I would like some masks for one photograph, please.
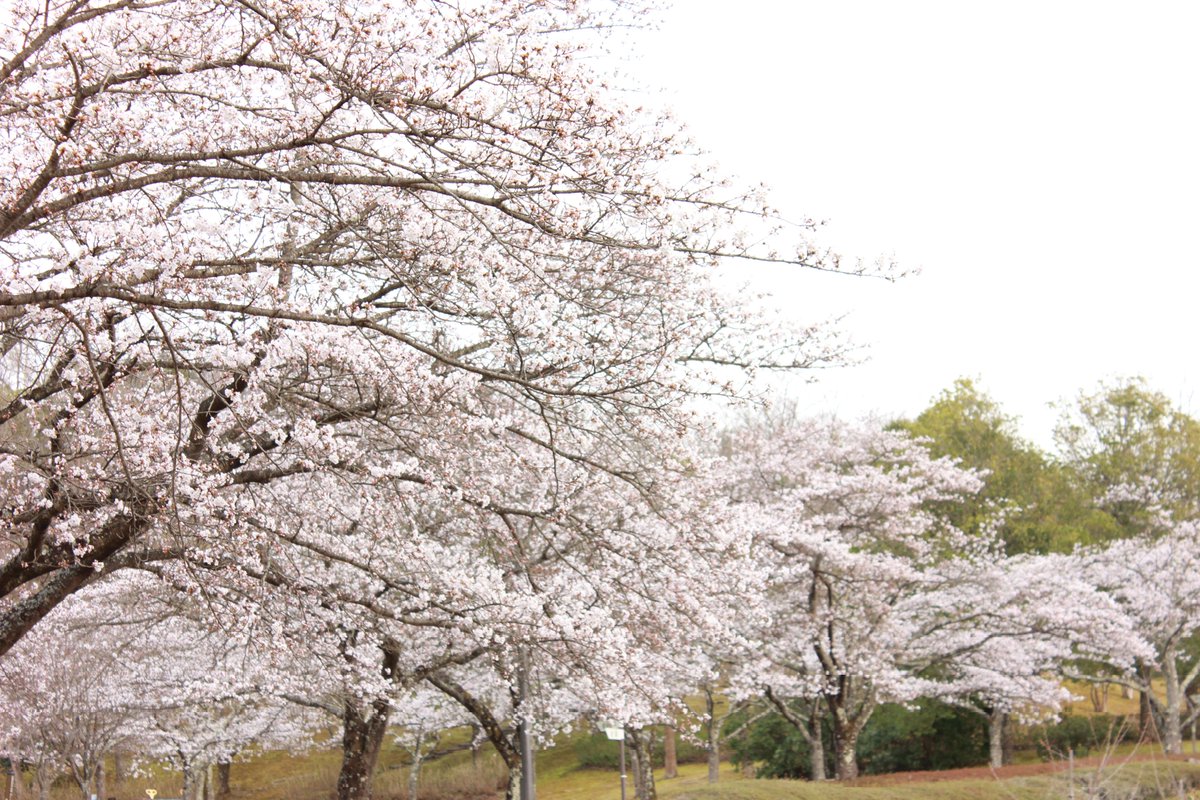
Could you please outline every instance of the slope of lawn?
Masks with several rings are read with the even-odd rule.
[[[678,778],[663,780],[658,770],[657,792],[662,800],[907,800],[965,798],[981,800],[1054,800],[1071,797],[1072,777],[1062,762],[1048,765],[1030,764],[1005,769],[1008,776],[996,779],[984,769],[934,773],[909,773],[865,777],[854,785],[797,781],[748,779],[726,762],[721,765],[720,782],[710,786],[705,763],[681,764]],[[1074,771],[1075,797],[1135,798],[1139,800],[1200,798],[1200,759],[1167,761],[1157,758],[1157,746],[1122,744],[1089,761],[1080,761]],[[328,800],[333,794],[341,753],[326,746],[303,752],[267,752],[232,765],[233,800]],[[485,747],[474,761],[470,752],[463,749],[424,764],[418,796],[421,800],[494,800],[502,795],[505,771],[496,754]],[[574,736],[563,735],[556,746],[538,753],[538,800],[620,800],[618,769],[580,768]],[[375,800],[400,800],[407,797],[408,754],[389,739],[381,753],[375,784]],[[163,798],[179,797],[179,774],[154,768],[149,774],[110,786],[109,795],[120,800],[144,798],[144,789],[155,787]],[[466,742],[466,730],[449,733],[439,747],[448,748]],[[79,797],[78,790],[59,785],[52,794],[53,800]],[[631,776],[627,797],[634,798]]]
[[[664,781],[658,772],[657,791],[662,800],[907,800],[969,798],[976,800],[1055,800],[1071,797],[1070,785],[1075,784],[1075,797],[1137,798],[1141,800],[1195,798],[1200,781],[1200,764],[1179,760],[1126,761],[1125,746],[1101,759],[1103,766],[1083,762],[1070,775],[1062,763],[1045,766],[1059,771],[995,779],[982,770],[972,777],[943,780],[925,774],[870,777],[854,785],[797,781],[748,779],[728,764],[722,764],[720,783],[709,785],[705,764],[681,764],[678,778]],[[235,797],[247,800],[323,800],[329,796],[336,777],[338,757],[333,751],[319,751],[302,757],[273,753],[235,767]],[[538,800],[620,800],[618,770],[579,768],[571,740],[564,737],[559,746],[538,754]],[[474,768],[469,754],[463,751],[429,764],[423,770],[419,797],[430,800],[489,800],[498,796],[504,773],[495,754],[484,753]],[[385,753],[376,782],[376,798],[383,800],[404,798],[408,775],[403,752],[393,748]],[[633,784],[628,785],[628,798],[633,798]],[[1139,755],[1153,757],[1153,751]]]

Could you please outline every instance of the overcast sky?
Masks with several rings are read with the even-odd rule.
[[[679,0],[657,31],[644,35],[644,56],[637,66],[727,172],[771,185],[773,203],[790,216],[828,219],[827,239],[843,252],[871,259],[886,253],[922,273],[897,284],[845,278],[835,280],[771,276],[781,304],[805,320],[848,311],[844,326],[869,349],[870,361],[794,391],[806,410],[912,415],[958,376],[974,377],[1020,421],[1024,435],[1047,446],[1056,412],[1046,406],[1114,376],[1141,375],[1191,413],[1200,412],[1200,372],[1197,368],[1197,233],[1200,229],[1200,25],[1200,4],[1073,2],[856,2],[852,0]]]

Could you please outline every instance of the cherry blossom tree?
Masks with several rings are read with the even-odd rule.
[[[685,141],[664,121],[624,106],[580,58],[605,20],[586,2],[477,3],[176,0],[162,3],[24,0],[6,6],[0,25],[0,145],[11,166],[0,179],[0,313],[11,397],[0,409],[6,494],[0,586],[0,653],[6,651],[68,594],[122,568],[185,555],[197,540],[250,549],[235,509],[263,492],[298,492],[297,507],[323,486],[302,479],[317,474],[460,494],[478,505],[503,507],[503,497],[478,491],[451,468],[487,433],[583,465],[601,443],[632,429],[651,438],[678,430],[680,402],[690,390],[725,391],[721,365],[803,368],[832,354],[811,328],[757,336],[762,325],[711,289],[707,269],[722,256],[753,257],[833,270],[840,265],[803,239],[787,252],[755,251],[729,230],[764,210],[755,197],[726,189],[707,171],[691,168]],[[629,465],[595,463],[591,468],[620,473]]]
[[[1113,599],[1099,592],[1081,576],[1073,555],[1022,555],[980,563],[947,562],[939,568],[940,585],[929,585],[921,601],[926,605],[924,629],[932,633],[922,643],[928,653],[914,659],[914,663],[926,663],[925,673],[937,677],[928,694],[987,717],[990,763],[994,768],[1004,765],[1003,731],[1011,715],[1027,722],[1053,716],[1071,696],[1061,683],[1062,673],[1080,661],[1120,649],[1122,654],[1114,658],[1125,667],[1132,667],[1136,655],[1145,651],[1137,632]]]
[[[1064,696],[1056,680],[1046,674],[1098,635],[1128,644],[1134,639],[1114,605],[1053,559],[1005,558],[1000,541],[985,530],[967,537],[933,511],[970,496],[980,486],[978,478],[946,459],[933,459],[919,443],[875,425],[852,426],[829,420],[801,421],[786,418],[747,426],[729,433],[723,447],[730,456],[724,479],[739,514],[738,523],[754,533],[757,556],[768,570],[763,595],[765,614],[748,615],[741,621],[749,646],[734,680],[735,692],[744,696],[763,692],[772,705],[809,740],[816,776],[824,773],[820,719],[830,721],[838,779],[855,777],[857,740],[877,704],[931,697],[976,705],[992,718],[993,759],[997,757],[1001,715],[1015,708],[1031,715],[1056,708]]]
[[[420,772],[424,760],[436,750],[441,734],[445,731],[470,724],[474,721],[453,699],[426,683],[414,688],[407,697],[400,698],[395,705],[401,710],[401,714],[394,718],[392,731],[395,742],[405,749],[410,757],[408,789],[407,800],[416,800],[418,796]],[[397,731],[395,723],[401,723]]]
[[[9,756],[69,773],[85,798],[104,793],[103,759],[119,749],[138,753],[141,758],[175,765],[182,771],[185,798],[198,798],[212,765],[253,743],[266,747],[306,747],[313,733],[312,719],[267,692],[279,667],[235,630],[217,628],[149,576],[127,575],[76,594],[58,608],[0,662],[0,689],[4,699],[2,748]]]
[[[687,536],[678,498],[658,474],[692,421],[685,404],[694,393],[731,393],[728,366],[798,369],[839,356],[816,328],[774,329],[712,288],[710,271],[722,257],[745,257],[829,270],[841,265],[802,236],[782,251],[751,246],[739,230],[764,217],[760,198],[727,188],[688,154],[691,147],[666,121],[627,106],[587,65],[597,28],[634,8],[552,0],[333,4],[306,0],[19,1],[0,19],[0,145],[14,167],[0,177],[0,322],[9,395],[0,410],[0,657],[75,592],[134,567],[191,594],[281,652],[311,654],[318,699],[284,686],[290,697],[338,709],[344,726],[340,798],[369,797],[370,774],[390,716],[423,680],[463,688],[494,721],[514,721],[553,729],[569,710],[604,708],[633,723],[661,700],[647,682],[665,653],[664,621],[717,618],[696,597],[712,547]],[[510,693],[520,659],[529,659],[534,698],[518,709]],[[181,766],[227,755],[203,748],[179,757]],[[197,741],[220,720],[193,720]]]
[[[643,724],[660,721],[656,711],[687,691],[673,676],[681,653],[709,635],[724,616],[711,608],[722,594],[709,588],[724,580],[726,604],[738,591],[726,559],[735,544],[701,534],[693,522],[704,500],[691,486],[685,450],[632,448],[628,438],[619,443],[629,452],[604,452],[604,464],[628,464],[618,475],[489,430],[461,432],[473,440],[468,450],[429,447],[428,458],[448,465],[472,491],[393,480],[381,469],[374,480],[347,481],[332,475],[296,475],[246,493],[232,509],[249,552],[233,554],[222,544],[193,543],[188,559],[141,566],[184,592],[203,597],[304,665],[282,694],[298,704],[327,710],[343,721],[343,760],[338,789],[339,797],[367,797],[374,765],[388,725],[406,720],[413,692],[427,681],[451,696],[476,718],[518,781],[518,727],[546,737],[589,711]],[[279,490],[290,481],[298,482],[296,493]],[[598,450],[587,459],[600,464]]]
[[[728,603],[738,587],[730,578],[727,544],[709,539],[692,523],[695,505],[683,509],[682,499],[656,508],[654,514],[637,514],[633,503],[593,508],[591,519],[607,535],[586,540],[590,548],[559,533],[552,552],[544,543],[525,540],[526,551],[540,550],[543,556],[522,566],[522,582],[527,598],[522,610],[497,631],[500,640],[481,661],[448,669],[429,679],[473,714],[513,772],[517,773],[521,734],[525,731],[544,741],[560,730],[576,725],[583,715],[635,730],[671,719],[683,708],[681,697],[701,679],[699,642],[721,636],[719,603]],[[728,593],[713,588],[728,583]]]
[[[1200,708],[1187,697],[1187,691],[1200,677],[1200,659],[1196,655],[1195,641],[1200,627],[1200,528],[1195,521],[1180,522],[1160,518],[1157,538],[1141,537],[1115,541],[1106,547],[1080,552],[1081,575],[1117,603],[1141,638],[1143,648],[1131,652],[1154,669],[1129,669],[1127,662],[1132,648],[1121,641],[1108,642],[1104,660],[1110,668],[1097,675],[1075,673],[1076,678],[1105,680],[1137,690],[1148,701],[1164,751],[1174,755],[1182,752],[1183,729],[1200,718]],[[1157,676],[1165,686],[1165,696],[1158,695],[1153,684]]]
[[[782,419],[731,431],[723,445],[731,457],[730,490],[742,513],[740,524],[754,531],[758,555],[769,570],[764,597],[769,609],[762,627],[751,626],[746,637],[754,644],[736,681],[744,691],[769,688],[768,697],[781,707],[786,697],[820,701],[809,708],[827,713],[832,725],[838,779],[856,777],[856,742],[878,702],[916,698],[927,688],[909,664],[920,631],[908,611],[925,579],[924,570],[950,548],[968,548],[971,544],[925,509],[930,501],[947,501],[978,488],[978,479],[945,460],[936,460],[900,434],[887,433],[877,426],[854,427],[837,422]],[[789,719],[807,732],[808,719]]]

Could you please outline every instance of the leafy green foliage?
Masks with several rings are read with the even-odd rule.
[[[1015,420],[970,380],[963,378],[936,398],[930,406],[913,420],[900,420],[892,426],[924,439],[933,456],[954,458],[966,467],[982,472],[985,489],[968,502],[949,504],[940,511],[961,530],[975,532],[1000,518],[999,532],[1009,553],[1068,551],[1076,544],[1106,538],[1111,522],[1105,515],[1093,513],[1086,494],[1072,478],[1071,472],[1017,436]]]
[[[987,762],[987,733],[985,719],[979,714],[934,700],[927,700],[915,709],[896,704],[883,704],[872,715],[859,739],[858,750],[862,775],[902,771],[947,769],[979,765]],[[745,728],[743,735],[730,741],[731,759],[737,765],[754,763],[758,777],[783,778],[808,778],[810,774],[810,748],[803,735],[779,716],[771,714]],[[832,734],[826,730],[827,774],[833,774]],[[730,725],[736,727],[741,723],[731,717]]]
[[[871,774],[917,770],[937,770],[979,765],[987,762],[987,731],[984,716],[934,700],[925,700],[915,710],[894,704],[883,704],[873,715],[859,741],[859,752],[863,774]]]
[[[1124,537],[1153,532],[1155,516],[1159,510],[1170,512],[1178,519],[1200,514],[1200,423],[1174,408],[1166,396],[1149,389],[1141,378],[1103,385],[1094,394],[1081,393],[1075,404],[1065,410],[1054,434],[1065,463],[1072,469],[1080,490],[1095,498],[1095,511],[1108,517],[1107,538]],[[1119,491],[1122,487],[1143,491]]]
[[[780,716],[773,713],[743,728],[747,713],[740,712],[730,717],[726,724],[726,730],[742,728],[742,733],[729,741],[732,762],[739,767],[754,763],[757,777],[774,778],[809,779],[811,775],[810,747],[800,732]],[[832,760],[827,765],[827,774],[833,774]],[[827,731],[826,740],[831,741],[833,736]]]
[[[1035,726],[1028,729],[1017,741],[1018,746],[1035,749],[1043,760],[1062,759],[1071,751],[1079,758],[1088,755],[1094,750],[1103,752],[1106,748],[1120,743],[1137,739],[1137,727],[1134,721],[1116,715],[1093,715],[1089,716],[1067,716],[1053,724]]]

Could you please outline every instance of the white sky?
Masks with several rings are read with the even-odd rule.
[[[1200,413],[1200,370],[1195,359],[1200,212],[1200,4],[1153,2],[861,2],[854,0],[678,0],[657,31],[645,35],[645,59],[636,69],[665,91],[666,100],[727,172],[772,186],[772,201],[790,217],[828,219],[828,240],[843,252],[872,259],[884,252],[922,273],[897,284],[851,278],[771,277],[780,302],[806,321],[848,311],[845,328],[869,349],[869,363],[823,376],[819,384],[791,390],[808,411],[834,410],[845,416],[915,414],[958,376],[975,377],[1020,423],[1025,437],[1047,446],[1056,412],[1046,406],[1114,376],[1142,375],[1186,410]]]

